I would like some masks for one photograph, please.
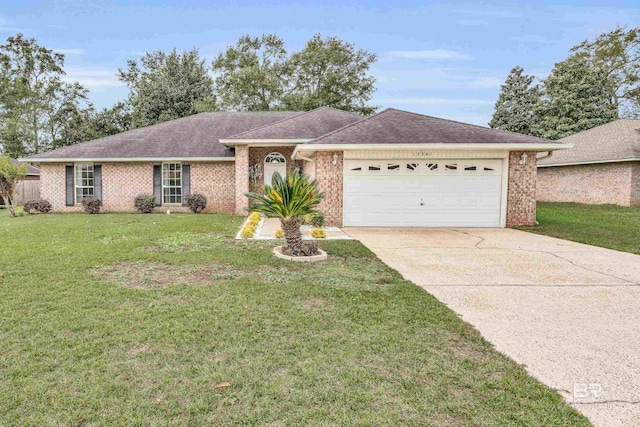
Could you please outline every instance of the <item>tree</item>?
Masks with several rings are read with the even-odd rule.
[[[25,179],[27,170],[26,164],[13,163],[8,155],[0,156],[0,197],[4,200],[11,217],[16,217],[16,208],[15,204],[14,193],[19,182]]]
[[[274,34],[265,34],[260,37],[241,36],[234,47],[228,47],[226,51],[218,55],[212,64],[212,69],[216,75],[215,82],[216,93],[223,108],[228,109],[247,111],[265,111],[279,109],[288,81],[287,53],[283,40]]]
[[[128,103],[118,102],[110,108],[104,108],[98,112],[94,112],[87,120],[87,133],[91,135],[91,139],[99,138],[124,132],[132,129],[131,109]]]
[[[286,109],[307,111],[323,106],[328,106],[344,110],[357,112],[369,115],[375,112],[376,108],[367,106],[366,102],[370,100],[374,91],[375,78],[369,75],[369,68],[377,59],[376,55],[361,49],[356,49],[353,44],[343,41],[336,37],[327,37],[323,39],[320,34],[316,34],[306,44],[303,50],[292,55],[288,62],[290,78],[290,87],[284,97],[284,105]]]
[[[64,56],[38,45],[35,39],[27,39],[21,33],[7,39],[7,43],[0,47],[0,144],[6,153],[17,157],[26,154],[35,154],[56,146],[67,121],[69,111],[89,108],[87,101],[87,90],[77,83],[70,83],[63,81],[64,71]]]
[[[179,54],[175,49],[168,53],[157,51],[145,54],[140,60],[141,66],[134,60],[127,61],[127,70],[118,69],[118,78],[130,87],[129,102],[132,107],[131,121],[133,127],[142,127],[195,114],[198,103],[206,101],[210,109],[214,99],[213,90],[213,82],[197,49],[193,49]]]
[[[571,49],[574,56],[578,56],[588,61],[592,67],[603,72],[606,77],[612,83],[609,88],[611,101],[623,116],[638,116],[640,112],[640,27],[628,30],[622,27],[617,27],[614,31],[602,34],[592,41],[586,40]]]
[[[495,110],[491,121],[489,124],[490,127],[523,134],[532,135],[533,133],[532,126],[535,119],[534,112],[534,108],[541,98],[541,89],[539,85],[533,83],[536,77],[524,74],[524,69],[518,65],[510,71],[510,72],[501,88],[501,92],[495,106]]]
[[[543,99],[533,108],[536,119],[532,130],[535,135],[551,139],[557,139],[610,122],[618,118],[618,110],[610,95],[613,89],[613,84],[604,70],[593,68],[586,57],[579,55],[575,55],[564,61],[556,64],[550,75],[544,82]]]
[[[255,193],[246,193],[247,197],[255,201],[248,210],[261,213],[270,218],[279,218],[282,226],[287,247],[293,257],[303,253],[303,241],[300,229],[302,216],[318,213],[317,207],[325,195],[319,192],[317,182],[297,170],[283,178],[277,171],[273,176],[271,185],[264,185],[264,195]]]

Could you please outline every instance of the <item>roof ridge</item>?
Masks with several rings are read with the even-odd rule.
[[[338,132],[354,126],[368,120],[383,114],[387,112],[393,108],[388,108],[380,112],[362,118],[362,119],[344,126],[340,128],[336,129],[321,136],[310,141],[309,140],[309,144],[313,144]]]
[[[321,106],[311,110],[299,112],[299,114],[289,117],[264,125],[241,132],[237,134],[232,135],[221,139],[234,139],[246,134],[250,133],[274,126],[276,126],[284,122],[295,119],[302,116],[325,109],[329,109],[354,116],[360,116],[359,114],[352,112],[328,106]]]
[[[307,111],[299,112],[293,116],[284,118],[268,124],[263,125],[250,129],[244,131],[236,134],[234,134],[222,139],[230,139],[235,138],[244,134],[258,130],[290,120],[309,113],[316,110],[311,110]]]

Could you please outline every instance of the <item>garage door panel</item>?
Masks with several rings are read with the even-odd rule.
[[[398,160],[345,162],[344,197],[344,225],[351,226],[473,226],[479,227],[499,226],[502,185],[502,161],[492,159],[483,161],[463,160],[449,160],[425,162]],[[400,169],[388,169],[400,164]]]

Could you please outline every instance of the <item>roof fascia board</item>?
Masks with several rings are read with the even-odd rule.
[[[561,163],[545,164],[538,164],[537,167],[553,167],[564,166],[583,165],[596,164],[613,163],[632,162],[636,161],[640,161],[640,158],[627,158],[629,159],[607,160],[592,161],[574,162]]]
[[[53,163],[64,162],[68,163],[75,162],[148,162],[183,161],[235,161],[235,157],[153,157],[119,158],[83,158],[80,157],[76,158],[26,158],[20,159],[20,161],[36,163]]]
[[[558,143],[454,143],[443,143],[439,144],[320,144],[298,145],[293,152],[292,157],[297,155],[298,152],[335,151],[362,150],[422,150],[427,149],[443,151],[464,150],[472,150],[479,151],[496,150],[519,151],[551,151],[572,148],[574,144]]]

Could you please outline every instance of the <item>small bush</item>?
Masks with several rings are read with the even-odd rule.
[[[51,204],[48,200],[44,199],[39,199],[38,204],[36,209],[41,213],[45,214],[49,213],[52,209],[52,205]]]
[[[26,202],[23,206],[23,210],[27,215],[32,215],[38,212],[46,214],[50,212],[52,208],[51,203],[43,198],[39,200],[31,200]]]
[[[134,205],[136,210],[141,213],[152,213],[154,209],[155,205],[155,196],[148,194],[142,194],[137,196],[134,200]]]
[[[39,211],[38,206],[39,202],[35,200],[30,200],[26,202],[25,202],[23,206],[23,210],[26,214],[31,215],[32,215]]]
[[[101,200],[94,197],[85,197],[82,201],[82,205],[85,212],[89,214],[96,214],[100,213],[101,208],[102,204]]]
[[[324,229],[320,228],[314,228],[312,231],[311,235],[313,238],[320,239],[324,239],[328,236],[327,235]]]
[[[260,222],[261,216],[258,212],[254,212],[250,214],[249,218],[249,222],[257,224]]]
[[[284,233],[282,229],[277,229],[275,233],[275,237],[278,239],[280,239],[284,238]]]
[[[319,211],[314,214],[313,214],[309,223],[311,225],[317,228],[319,228],[324,227],[325,223],[325,214]]]
[[[206,197],[200,194],[191,194],[186,197],[186,203],[190,210],[194,213],[200,213],[206,208],[207,202]]]
[[[254,237],[256,230],[256,226],[255,224],[247,223],[242,230],[240,236],[243,238],[250,238]]]
[[[28,214],[25,213],[25,212],[23,207],[19,206],[17,206],[15,210],[15,217],[22,217]]]

